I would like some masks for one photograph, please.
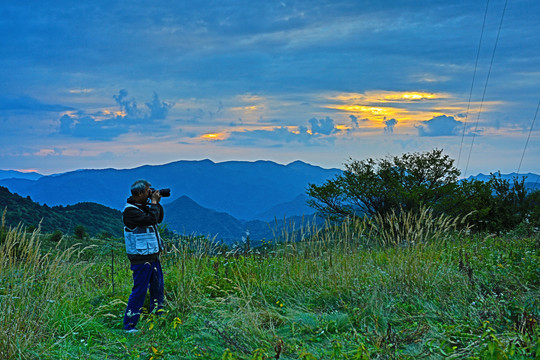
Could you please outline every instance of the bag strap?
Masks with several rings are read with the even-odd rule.
[[[128,208],[130,207],[135,208],[141,211],[143,211],[143,210],[136,206],[132,204],[126,203],[125,208],[124,206],[124,211]]]

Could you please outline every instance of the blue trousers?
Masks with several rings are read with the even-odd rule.
[[[128,330],[136,327],[138,321],[140,317],[142,307],[143,307],[146,295],[149,289],[150,295],[150,303],[149,312],[153,312],[154,308],[161,309],[164,301],[164,285],[163,274],[160,262],[156,261],[151,263],[149,262],[142,264],[131,265],[131,269],[133,273],[133,287],[128,302],[123,322],[124,324],[124,329]]]

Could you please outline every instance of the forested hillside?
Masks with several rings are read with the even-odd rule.
[[[58,230],[65,234],[69,234],[73,233],[76,226],[81,225],[85,228],[87,233],[92,236],[100,234],[107,234],[116,237],[122,236],[123,227],[121,215],[121,212],[96,203],[86,202],[68,206],[56,206],[50,207],[45,204],[41,205],[35,202],[29,197],[24,198],[17,194],[13,194],[6,188],[0,186],[0,203],[1,211],[5,213],[5,227],[14,227],[21,223],[26,227],[36,227],[41,223],[41,232],[48,233]]]

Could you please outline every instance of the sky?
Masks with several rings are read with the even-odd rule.
[[[463,177],[480,173],[540,172],[540,120],[536,116],[540,102],[540,2],[536,0],[430,0],[348,1],[334,0],[232,1],[228,0],[142,1],[4,0],[0,6],[0,170],[36,171],[46,175],[79,169],[126,168],[184,160],[269,160],[284,164],[299,160],[327,168],[342,168],[350,161],[441,149],[454,160]]]

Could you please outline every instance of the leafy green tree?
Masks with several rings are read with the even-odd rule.
[[[538,204],[539,195],[535,194],[527,195],[524,179],[515,178],[511,181],[502,178],[500,173],[491,174],[489,181],[481,181],[476,179],[457,181],[460,171],[453,166],[453,161],[439,149],[424,153],[408,153],[379,160],[370,159],[362,161],[352,160],[345,165],[346,169],[343,173],[319,186],[310,183],[307,192],[310,197],[309,204],[325,216],[338,220],[349,217],[373,216],[377,214],[384,216],[392,212],[417,210],[424,206],[428,207],[436,214],[444,214],[456,216],[468,216],[468,222],[477,231],[486,231],[498,233],[511,230],[527,220],[538,223],[540,209],[532,204]]]
[[[83,239],[87,237],[88,235],[86,231],[86,228],[82,225],[77,225],[74,230],[74,233],[77,238],[82,240]]]
[[[524,177],[520,180],[514,178],[512,183],[508,180],[502,179],[499,171],[498,175],[492,173],[489,181],[493,190],[493,195],[491,201],[490,221],[488,222],[490,230],[498,233],[512,229],[525,220],[528,210],[526,199],[527,195]]]
[[[453,164],[455,161],[438,149],[422,153],[406,153],[400,156],[393,156],[378,160],[370,159],[361,161],[350,159],[350,162],[345,164],[346,171],[321,185],[309,184],[307,192],[310,197],[309,204],[324,215],[334,219],[342,219],[347,217],[372,216],[376,214],[384,215],[394,211],[398,212],[402,210],[406,211],[419,209],[423,205],[437,209],[444,199],[454,194],[460,172]]]
[[[50,235],[49,240],[53,242],[58,242],[62,239],[63,235],[61,231],[57,229]]]
[[[528,194],[526,201],[528,209],[528,215],[529,215],[528,219],[531,225],[536,227],[540,227],[540,190],[536,190]]]
[[[7,188],[0,186],[0,204],[7,208],[7,212],[4,215],[4,226],[9,227],[15,227],[20,223],[28,225],[31,224],[35,225],[39,224],[40,228],[43,233],[51,233],[56,229],[66,233],[73,231],[71,224],[79,224],[85,227],[85,230],[89,236],[94,236],[101,232],[106,232],[111,234],[116,237],[122,237],[122,233],[123,225],[120,211],[106,207],[102,205],[94,203],[79,203],[74,205],[62,206],[54,206],[50,207],[33,202],[29,197],[22,197],[17,194],[12,194]]]
[[[515,178],[511,181],[502,178],[500,173],[495,174],[491,173],[488,181],[482,181],[474,179],[461,181],[455,189],[454,195],[446,199],[442,205],[444,212],[450,215],[461,216],[468,214],[468,220],[469,224],[473,225],[476,231],[488,231],[497,233],[514,229],[519,224],[525,220],[527,216],[529,207],[526,200],[527,194],[524,182],[524,179],[520,180]]]
[[[468,180],[463,180],[457,184],[452,195],[442,200],[440,207],[445,214],[453,216],[463,216],[467,215],[467,222],[472,225],[475,231],[488,231],[488,222],[492,206],[493,191],[490,182],[473,179]]]

